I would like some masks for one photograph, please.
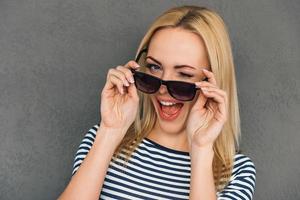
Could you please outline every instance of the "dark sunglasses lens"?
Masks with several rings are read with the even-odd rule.
[[[195,95],[196,91],[195,87],[193,84],[180,82],[173,81],[175,82],[169,82],[168,85],[170,95],[171,95],[176,99],[182,101],[189,101],[193,99]]]
[[[160,82],[159,80],[152,77],[144,73],[138,72],[137,71],[134,75],[135,83],[137,88],[143,92],[148,93],[154,93],[158,90],[160,86]]]

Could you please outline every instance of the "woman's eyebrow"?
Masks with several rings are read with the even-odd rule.
[[[196,69],[196,68],[189,65],[184,64],[182,65],[175,65],[174,68],[177,69],[187,67],[192,69]],[[146,59],[149,58],[154,61],[160,65],[162,64],[157,60],[151,56],[147,56]]]

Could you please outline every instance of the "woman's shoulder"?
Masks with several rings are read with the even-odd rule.
[[[73,168],[72,175],[73,176],[76,172],[80,166],[86,156],[91,148],[95,140],[98,128],[99,128],[99,124],[97,124],[89,128],[87,132],[85,132],[85,134],[74,156]]]
[[[232,179],[239,177],[251,177],[255,182],[256,173],[256,169],[255,164],[252,158],[244,153],[240,152],[237,152],[234,157],[234,163],[232,175]]]
[[[95,139],[97,133],[98,127],[99,129],[99,124],[96,124],[94,125],[88,129],[88,130],[85,134],[85,136],[90,136],[90,138]]]
[[[252,159],[248,156],[243,153],[239,152],[235,154],[234,159],[234,165],[233,169],[232,174],[228,183],[225,188],[221,191],[217,193],[218,197],[222,199],[232,199],[232,197],[234,197],[249,200],[253,199],[254,191],[255,191],[256,179],[256,171],[254,163]]]
[[[252,158],[244,153],[240,151],[236,153],[234,157],[234,164],[236,167],[249,166],[253,166],[255,169],[255,165]]]
[[[86,140],[88,140],[93,143],[95,138],[96,138],[97,131],[99,127],[99,124],[96,124],[92,126],[88,129],[89,130],[85,132],[85,137],[84,135],[83,141]]]
[[[97,131],[100,125],[101,124],[96,124],[92,126],[89,130],[90,131]],[[95,132],[95,134],[96,134],[96,133]]]

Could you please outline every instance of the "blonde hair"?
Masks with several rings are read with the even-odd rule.
[[[240,121],[235,74],[231,46],[229,36],[225,25],[221,17],[214,11],[205,7],[191,6],[186,5],[172,8],[166,11],[155,20],[143,38],[139,46],[136,57],[140,51],[148,46],[154,33],[159,30],[166,28],[181,28],[201,36],[205,44],[209,59],[211,70],[214,74],[219,88],[227,92],[228,98],[228,117],[218,138],[215,140],[213,148],[214,152],[213,166],[214,180],[216,188],[216,192],[222,190],[228,183],[233,169],[234,155],[239,150],[240,128]],[[137,91],[140,98],[139,106],[139,110],[136,116],[136,119],[131,125],[123,139],[115,150],[113,158],[117,157],[122,158],[118,156],[122,151],[126,156],[125,162],[127,163],[134,150],[153,128],[157,117],[153,106],[148,95]]]

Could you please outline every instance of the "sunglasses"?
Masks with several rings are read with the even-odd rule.
[[[168,80],[166,81],[154,76],[148,74],[143,72],[138,71],[134,69],[131,69],[135,82],[135,84],[136,88],[142,92],[149,94],[156,93],[159,89],[161,85],[165,85],[167,88],[168,92],[171,96],[177,100],[182,101],[191,101],[195,97],[196,93],[200,88],[196,88],[196,84],[192,83],[181,81]],[[142,54],[143,53],[147,51],[147,48],[140,51],[135,61],[138,63]],[[209,79],[205,78],[203,81],[207,81]]]

